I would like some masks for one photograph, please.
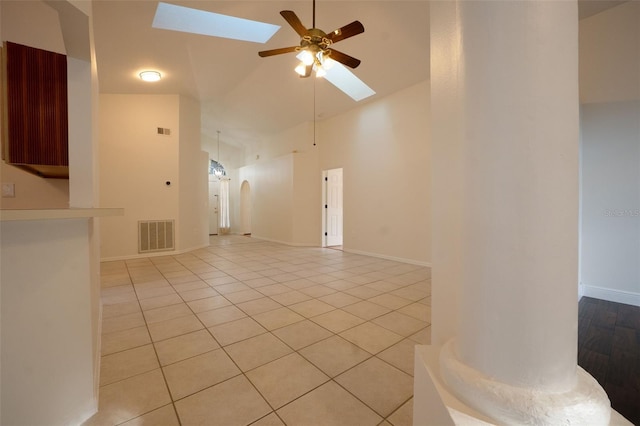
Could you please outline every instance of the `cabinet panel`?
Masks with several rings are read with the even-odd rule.
[[[5,101],[4,144],[3,157],[7,163],[21,167],[45,177],[68,177],[68,112],[67,89],[67,64],[66,55],[5,41],[3,52],[3,81]]]

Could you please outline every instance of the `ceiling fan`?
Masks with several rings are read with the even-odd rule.
[[[301,37],[299,46],[295,46],[269,50],[259,52],[259,57],[267,57],[286,53],[299,52],[297,56],[301,62],[295,70],[302,77],[309,77],[313,71],[317,72],[315,77],[322,77],[326,75],[326,71],[331,65],[332,59],[354,69],[360,65],[360,60],[332,48],[333,44],[364,32],[364,27],[361,22],[356,20],[347,25],[328,33],[316,28],[315,9],[315,0],[313,0],[313,13],[312,28],[307,29],[293,11],[287,10],[279,12],[282,16],[297,33]]]
[[[302,62],[295,70],[303,77],[308,77],[315,70],[317,77],[322,77],[356,101],[359,101],[375,94],[375,91],[349,71],[347,67],[356,68],[360,64],[359,60],[332,48],[333,44],[364,32],[364,27],[359,21],[355,21],[328,34],[315,27],[315,0],[313,0],[313,27],[307,30],[293,11],[282,11],[281,14],[301,38],[299,46],[290,47],[259,52],[261,58],[285,53],[298,52],[298,57]],[[156,10],[152,25],[153,28],[261,43],[265,43],[279,30],[280,26],[182,6],[159,1]]]

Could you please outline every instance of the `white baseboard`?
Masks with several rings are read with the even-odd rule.
[[[580,284],[579,289],[579,296],[582,297],[584,296],[593,298],[636,306],[640,306],[640,293],[635,293],[619,290],[599,287]]]
[[[359,250],[355,250],[346,248],[343,248],[344,253],[345,252],[362,255],[384,259],[398,262],[427,267],[431,267],[432,266],[430,262],[420,261],[419,260],[403,258],[385,255],[377,253],[363,251]]]
[[[384,255],[377,253],[349,249],[343,247],[342,251],[349,253],[362,255],[395,261],[397,262],[411,264],[420,266],[431,267],[431,263],[417,260]],[[316,244],[310,243],[295,243],[289,242],[268,238],[253,234],[251,234],[251,237],[256,239],[297,247],[320,247]]]
[[[256,235],[252,233],[251,238],[257,239],[259,240],[271,242],[295,247],[319,247],[319,245],[318,244],[308,243],[297,243],[284,241]]]
[[[180,250],[175,250],[163,251],[130,255],[101,258],[100,262],[127,260],[146,258],[154,257],[169,256],[173,256],[182,254],[200,249],[209,247],[209,244],[205,244]]]

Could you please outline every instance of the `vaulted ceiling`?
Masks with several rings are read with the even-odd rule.
[[[265,44],[182,33],[151,28],[158,1],[94,0],[93,10],[100,89],[101,93],[160,94],[184,94],[202,101],[204,131],[212,135],[220,128],[227,143],[246,145],[262,135],[274,133],[314,119],[314,84],[316,119],[322,119],[349,110],[358,104],[324,79],[299,78],[293,70],[298,62],[294,53],[260,59],[257,51],[299,44],[299,37],[278,13],[282,10],[294,10],[307,27],[312,27],[312,1],[188,1],[171,3],[238,17],[280,25],[280,30]],[[424,1],[317,1],[316,7],[316,26],[328,32],[359,19],[365,26],[365,33],[340,42],[338,49],[363,61],[353,73],[378,93],[364,102],[384,96],[429,78],[429,28],[428,3]],[[159,82],[147,85],[137,78],[137,72],[147,68],[160,70],[165,77]]]
[[[93,0],[95,42],[101,93],[154,94],[182,94],[201,100],[203,115],[202,130],[213,137],[218,129],[224,133],[226,143],[245,146],[265,135],[272,134],[313,119],[321,120],[354,108],[359,104],[325,80],[312,78],[301,79],[292,71],[298,62],[293,53],[260,59],[257,51],[297,45],[300,38],[278,13],[282,10],[294,10],[307,28],[312,26],[312,0],[294,1],[263,0],[245,1],[223,0],[169,1],[174,4],[279,25],[283,27],[265,44],[189,34],[152,28],[152,23],[158,2],[153,0]],[[359,103],[366,103],[429,78],[429,2],[424,0],[356,1],[316,0],[316,26],[328,32],[358,19],[365,27],[364,33],[341,42],[336,47],[343,52],[358,58],[363,62],[353,73],[376,91],[376,95]],[[581,0],[581,11],[588,15],[621,2]],[[151,84],[142,82],[136,74],[143,69],[158,69],[165,77],[159,82]]]

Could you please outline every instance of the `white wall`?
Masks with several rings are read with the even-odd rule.
[[[580,91],[580,103],[613,102],[640,99],[640,1],[630,1],[580,21],[579,31]]]
[[[253,164],[266,161],[295,152],[300,153],[318,150],[318,147],[313,147],[313,123],[305,122],[277,134],[266,137],[258,143],[252,150],[247,152],[248,156],[246,158],[247,164]],[[321,123],[317,123],[318,128]]]
[[[245,159],[249,165],[239,169],[238,179],[232,178],[232,207],[233,205],[232,228],[233,232],[241,232],[240,203],[240,186],[245,179],[251,187],[251,232],[253,237],[266,239],[294,245],[319,246],[321,242],[320,204],[321,200],[321,175],[318,163],[319,148],[313,146],[313,123],[303,123],[280,133],[268,136],[248,153]]]
[[[316,148],[303,153],[300,152],[293,154],[293,208],[292,240],[299,245],[321,246],[322,242],[321,232],[322,228],[322,174],[319,168],[319,152]]]
[[[102,94],[100,100],[100,206],[105,207],[124,207],[125,213],[124,217],[104,218],[101,222],[102,248],[102,259],[138,257],[137,223],[141,220],[176,220],[176,251],[180,252],[208,245],[207,193],[207,167],[208,155],[201,150],[199,104],[194,100],[176,95],[118,95]],[[170,135],[157,135],[157,127],[171,129]]]
[[[0,2],[2,27],[1,37],[2,41],[9,41],[55,52],[65,54],[66,52],[57,12],[52,8],[40,1],[4,1]],[[0,161],[0,179],[2,183],[15,183],[15,198],[0,198],[0,207],[5,209],[34,208],[69,208],[69,181],[64,179],[44,179],[15,167],[7,165],[4,161]]]
[[[429,200],[430,196],[429,111],[429,82],[425,81],[416,85],[374,102],[366,104],[349,112],[321,123],[318,144],[320,151],[320,169],[343,168],[344,220],[344,250],[372,254],[413,262],[426,264],[430,262],[430,215]]]
[[[580,87],[581,109],[581,250],[580,269],[581,291],[583,295],[630,304],[640,305],[640,2],[628,2],[580,22]]]
[[[582,197],[581,280],[587,295],[593,295],[597,289],[608,289],[600,298],[640,305],[640,101],[628,101],[587,104],[582,105]]]
[[[119,95],[101,94],[99,107],[100,123],[99,129],[100,141],[100,207],[121,207],[126,210],[123,217],[104,218],[101,222],[102,245],[101,250],[103,259],[138,255],[137,224],[139,220],[153,220],[178,219],[179,203],[178,186],[179,168],[179,97],[175,95]],[[171,135],[157,135],[157,126],[171,129]]]
[[[361,106],[347,113],[317,123],[317,146],[313,146],[313,123],[305,123],[268,138],[247,156],[250,165],[240,168],[237,185],[232,185],[232,192],[239,202],[240,184],[246,179],[251,186],[252,208],[252,236],[299,245],[321,245],[322,170],[342,167],[344,171],[344,250],[428,265],[430,261],[429,156],[429,85],[426,81],[395,94]],[[234,221],[239,224],[239,210]]]
[[[287,243],[293,243],[293,157],[294,153],[270,160],[259,162],[253,165],[240,168],[237,181],[241,182],[247,180],[251,186],[252,210],[252,236],[259,238]],[[239,200],[239,185],[234,185],[234,190]]]
[[[219,151],[218,148],[218,144],[217,135],[212,137],[203,133],[202,132],[201,137],[202,150],[206,151],[209,155],[209,158],[218,161],[227,169],[236,169],[245,165],[244,150],[233,145],[225,143],[226,135],[221,133],[220,138]]]
[[[180,96],[179,101],[179,114],[180,118],[179,131],[179,184],[178,188],[179,204],[179,215],[177,225],[178,249],[207,247],[208,243],[209,228],[208,221],[208,166],[209,154],[201,150],[200,133],[200,118],[199,103],[191,98]]]

